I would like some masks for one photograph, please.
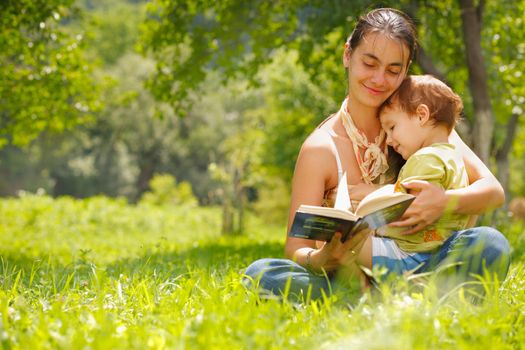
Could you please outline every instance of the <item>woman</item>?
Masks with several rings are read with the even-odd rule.
[[[299,153],[294,172],[288,230],[299,205],[333,205],[334,193],[342,173],[346,171],[351,201],[359,201],[377,186],[394,181],[400,168],[392,150],[388,151],[384,132],[377,117],[378,108],[400,85],[406,75],[416,51],[417,44],[415,27],[409,17],[400,11],[392,9],[376,9],[361,17],[345,45],[343,63],[348,75],[348,95],[338,112],[327,119],[305,140]],[[337,236],[328,243],[290,237],[286,239],[285,254],[288,259],[260,259],[248,267],[245,274],[253,281],[258,281],[259,286],[276,294],[288,291],[293,294],[306,294],[307,290],[314,299],[331,290],[330,281],[336,271],[352,269],[369,232],[363,232],[342,244]],[[470,185],[464,189],[444,191],[424,181],[414,181],[406,184],[406,188],[420,193],[400,221],[393,225],[406,228],[405,234],[412,234],[437,220],[443,213],[448,203],[455,203],[454,211],[459,214],[475,215],[503,204],[504,194],[498,181],[476,155],[462,141],[454,131],[449,140],[461,153],[467,169]],[[496,273],[503,279],[508,269],[509,261],[509,246],[503,235],[492,228],[478,227],[454,233],[421,271],[434,269],[443,264],[458,262],[462,264],[456,275],[466,277],[472,274],[481,274],[484,267]],[[375,252],[374,247],[367,247]]]

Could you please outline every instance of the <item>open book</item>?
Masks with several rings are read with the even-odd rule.
[[[367,195],[359,204],[353,213],[345,208],[350,208],[350,202],[346,180],[346,176],[343,176],[338,187],[336,202],[334,208],[305,205],[301,205],[297,211],[288,236],[323,241],[329,241],[336,232],[341,232],[343,242],[354,234],[365,228],[376,229],[399,219],[415,198],[414,195],[394,191],[394,185],[386,185]]]

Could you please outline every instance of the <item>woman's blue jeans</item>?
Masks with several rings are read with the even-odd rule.
[[[447,270],[447,274],[452,274],[456,284],[473,279],[477,274],[482,276],[486,273],[497,276],[499,281],[503,281],[507,274],[510,263],[510,247],[506,238],[496,229],[489,227],[476,227],[455,232],[444,243],[425,266],[421,267],[417,272],[424,272],[436,270]],[[276,295],[282,295],[285,291],[287,295],[297,297],[310,295],[312,299],[320,298],[323,294],[330,295],[332,291],[332,281],[331,277],[314,274],[302,266],[288,259],[281,259],[267,258],[255,261],[246,269],[244,281],[248,284],[256,283],[259,288]]]

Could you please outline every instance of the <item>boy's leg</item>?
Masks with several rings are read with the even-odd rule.
[[[372,237],[372,264],[373,268],[383,268],[385,271],[381,278],[386,279],[390,274],[399,275],[409,272],[419,272],[432,256],[432,255],[428,253],[406,252],[401,249],[393,239],[382,237]]]

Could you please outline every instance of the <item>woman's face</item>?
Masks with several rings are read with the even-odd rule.
[[[406,74],[408,63],[409,51],[405,44],[398,40],[390,38],[382,33],[370,33],[365,36],[354,50],[350,51],[347,45],[345,49],[344,60],[345,67],[348,67],[349,91],[350,100],[353,103],[360,103],[369,107],[378,107],[398,88]]]

